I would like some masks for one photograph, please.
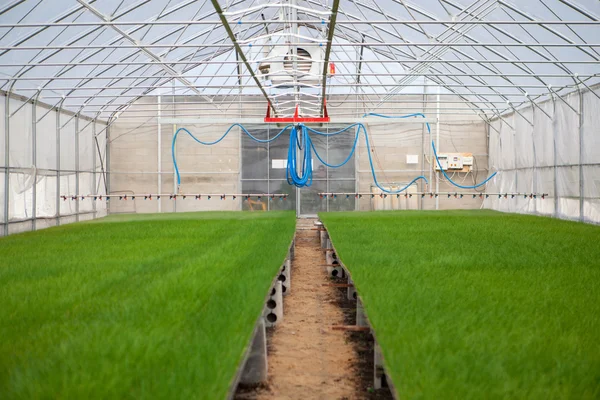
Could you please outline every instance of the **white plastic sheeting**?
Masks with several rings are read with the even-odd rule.
[[[600,129],[600,89],[596,88],[594,93],[588,90],[576,91],[562,97],[520,110],[516,113],[494,120],[491,124],[489,146],[491,171],[500,171],[488,186],[488,192],[547,193],[546,199],[520,196],[516,202],[490,196],[484,203],[485,207],[508,212],[532,213],[595,223],[600,223]]]
[[[586,219],[596,222],[600,221],[600,116],[600,99],[591,93],[585,93],[583,97],[583,107],[584,111],[583,116],[582,143],[583,155],[583,184],[584,200],[583,205],[584,215]],[[597,88],[596,93],[600,92]]]
[[[70,200],[64,201],[59,197],[65,195],[69,196],[105,193],[100,161],[93,132],[99,132],[98,139],[103,163],[105,159],[105,124],[82,118],[78,121],[72,114],[50,110],[46,105],[27,103],[18,98],[8,98],[9,107],[6,111],[6,96],[0,96],[0,112],[4,117],[0,127],[0,221],[4,226],[0,231],[0,235],[19,232],[51,226],[71,221],[67,217],[73,216],[73,221],[106,215],[106,204],[88,199],[75,202]],[[5,146],[7,138],[9,146],[8,155]],[[76,151],[76,134],[79,149]],[[8,186],[4,183],[8,176]],[[78,134],[75,129],[79,123]],[[79,165],[75,162],[79,157]],[[7,121],[9,130],[6,132]]]

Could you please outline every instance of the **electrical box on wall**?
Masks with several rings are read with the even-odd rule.
[[[448,157],[448,169],[456,170],[457,169],[463,169],[463,159],[462,155],[457,155],[455,154]]]
[[[438,154],[438,162],[435,163],[435,168],[436,170],[440,170],[440,165],[441,167],[441,169],[446,170],[448,169],[448,155]],[[439,165],[438,163],[439,161]]]
[[[473,158],[472,153],[449,153],[447,154],[438,154],[438,160],[442,170],[456,172],[471,172],[473,163]],[[441,170],[436,161],[435,161],[435,170]]]

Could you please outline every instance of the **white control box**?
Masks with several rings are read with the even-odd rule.
[[[442,170],[447,170],[455,172],[471,172],[474,160],[472,153],[447,153],[445,154],[439,154],[438,157]],[[434,159],[435,170],[439,171],[440,168]]]
[[[440,170],[440,165],[442,170],[447,170],[448,168],[448,155],[443,154],[439,154],[438,156],[439,166],[437,162],[435,162],[435,170]]]
[[[448,169],[453,170],[462,170],[463,168],[463,159],[462,155],[458,154],[453,154],[448,156]]]

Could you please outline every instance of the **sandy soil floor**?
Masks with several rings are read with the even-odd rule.
[[[320,247],[320,242],[312,220],[298,220],[296,235],[295,257],[292,263],[292,270],[290,294],[284,298],[284,317],[282,323],[269,330],[269,347],[268,351],[269,377],[266,384],[248,390],[238,391],[236,399],[280,400],[349,399],[389,398],[389,390],[382,398],[380,393],[374,393],[368,388],[372,383],[372,338],[369,344],[368,333],[353,333],[330,330],[331,325],[346,325],[355,323],[355,302],[345,300],[345,290],[322,285],[331,282],[324,268],[325,256]]]

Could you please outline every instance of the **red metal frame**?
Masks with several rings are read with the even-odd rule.
[[[269,105],[268,107],[266,116],[264,120],[265,123],[330,123],[330,118],[328,115],[326,104],[324,104],[324,113],[323,117],[299,117],[299,107],[297,104],[296,108],[295,113],[293,117],[271,117],[271,110]]]

